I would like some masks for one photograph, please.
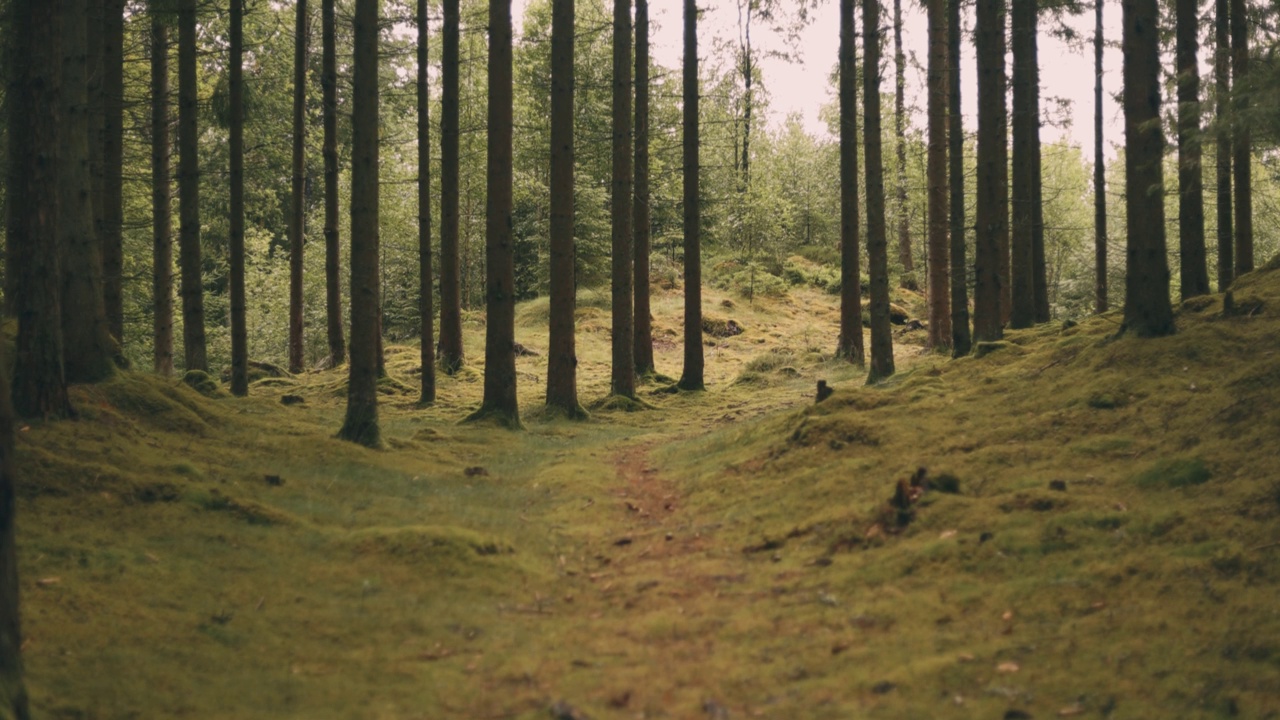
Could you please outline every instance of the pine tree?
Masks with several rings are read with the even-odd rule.
[[[613,52],[612,147],[613,151],[611,193],[612,257],[612,368],[611,394],[627,398],[635,398],[635,379],[633,297],[632,199],[633,185],[631,122],[631,23],[630,0],[614,0],[613,33]]]
[[[890,321],[890,309],[882,148],[881,144],[880,53],[880,0],[863,0],[864,60],[863,74],[864,89],[866,204],[867,208],[871,341],[868,383],[877,383],[895,372]]]
[[[418,189],[419,285],[420,359],[422,381],[421,402],[425,405],[436,401],[436,374],[435,369],[433,283],[431,230],[432,220],[431,205],[429,83],[429,33],[427,0],[417,0],[416,16],[417,32],[417,77]]]
[[[459,0],[443,0],[441,132],[441,160],[440,337],[440,364],[445,373],[452,374],[462,367],[464,359],[461,318],[461,270],[459,252],[459,141],[460,137],[459,116],[459,41],[460,33]]]
[[[305,158],[307,41],[309,30],[307,0],[295,0],[293,103],[292,126],[292,176],[289,218],[290,284],[288,353],[290,371],[296,373],[304,369],[303,317],[304,289],[303,285],[305,216],[304,197],[306,178]]]
[[[243,78],[243,0],[230,0],[230,70],[229,74],[230,138],[230,187],[229,278],[231,325],[231,393],[242,397],[248,394],[248,356],[245,277],[244,143]]]
[[[968,296],[965,231],[964,133],[961,94],[960,52],[961,44],[961,0],[948,0],[948,64],[951,69],[949,80],[949,132],[948,173],[950,189],[950,251],[952,355],[957,358],[967,355],[972,346],[968,305]]]
[[[179,162],[178,181],[180,201],[179,206],[179,261],[181,272],[180,293],[182,302],[185,366],[187,370],[208,371],[204,311],[199,200],[200,173],[198,147],[197,27],[196,0],[178,0],[179,52]]]
[[[977,0],[976,9],[978,80],[978,183],[977,187],[973,337],[976,342],[1002,339],[1006,290],[1008,283],[1008,213],[1006,113],[1005,108],[1006,84],[1004,61],[1005,49],[1005,6],[1003,0]]]
[[[948,76],[951,71],[947,66],[947,35],[946,0],[928,0],[927,11],[929,47],[928,58],[928,156],[927,160],[928,190],[928,257],[929,345],[934,348],[948,347],[951,342],[949,255],[949,227],[947,161],[947,104]]]
[[[153,267],[152,294],[153,298],[154,370],[164,377],[173,372],[173,296],[171,209],[171,165],[169,90],[169,46],[167,25],[158,12],[156,0],[150,0],[148,9],[150,28],[151,138],[151,168]]]
[[[1216,220],[1218,251],[1218,292],[1225,292],[1231,284],[1235,276],[1234,227],[1232,182],[1233,176],[1231,135],[1228,129],[1229,102],[1231,86],[1230,0],[1215,0],[1215,120],[1217,145],[1216,158]]]
[[[322,0],[322,94],[324,186],[324,218],[327,338],[329,351],[329,365],[336,367],[346,360],[346,351],[341,288],[341,263],[339,199],[339,175],[337,141],[337,74],[335,28],[335,0]]]
[[[840,0],[839,92],[840,116],[841,248],[841,294],[840,331],[837,353],[839,357],[857,365],[865,365],[865,349],[862,316],[858,193],[856,32],[855,27],[855,0]]]
[[[1239,122],[1233,124],[1233,165],[1235,201],[1234,231],[1235,241],[1235,272],[1237,276],[1250,272],[1254,269],[1253,206],[1252,197],[1252,144],[1250,128],[1247,123]],[[1242,90],[1249,68],[1249,31],[1245,0],[1231,0],[1230,17],[1232,85],[1236,91],[1233,97],[1236,117],[1241,117],[1247,112],[1249,103],[1247,93]]]
[[[635,55],[635,137],[633,231],[634,247],[634,335],[633,350],[636,374],[642,376],[655,373],[653,349],[650,292],[651,216],[650,208],[649,109],[649,23],[648,0],[636,0]]]
[[[700,226],[701,220],[699,190],[699,90],[697,44],[697,0],[684,0],[683,113],[682,143],[683,161],[684,302],[684,365],[678,388],[688,391],[699,391],[705,389],[702,337]]]
[[[1169,292],[1169,277],[1165,238],[1162,161],[1164,144],[1160,113],[1158,0],[1123,0],[1124,93],[1127,237],[1126,293],[1122,331],[1146,338],[1171,334],[1175,331]]]
[[[1095,309],[1098,314],[1108,311],[1107,245],[1108,241],[1104,144],[1103,117],[1103,53],[1104,49],[1103,10],[1104,0],[1095,0],[1095,19],[1094,48],[1095,70],[1094,105],[1094,173],[1095,243]]]
[[[1210,292],[1205,244],[1200,113],[1200,78],[1198,60],[1199,0],[1176,0],[1176,48],[1178,92],[1179,234],[1180,256],[1180,292],[1183,299]]]

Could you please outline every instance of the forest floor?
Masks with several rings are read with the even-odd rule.
[[[592,409],[608,389],[608,296],[585,292],[579,308],[580,380],[591,421],[574,423],[540,414],[546,357],[518,359],[524,432],[458,423],[481,397],[481,325],[467,324],[472,366],[440,381],[440,402],[420,408],[413,348],[390,346],[381,407],[384,450],[368,450],[334,440],[346,400],[343,370],[256,381],[248,399],[202,396],[179,382],[131,372],[103,385],[73,389],[81,420],[21,427],[19,550],[28,682],[37,714],[48,718],[775,718],[1280,717],[1280,288],[1275,267],[1240,279],[1228,308],[1219,295],[1182,304],[1176,337],[1116,340],[1117,314],[1015,332],[977,356],[954,361],[921,351],[922,331],[896,334],[899,374],[877,387],[863,387],[863,371],[834,361],[836,297],[807,288],[755,303],[709,291],[709,315],[741,324],[742,335],[707,339],[708,391],[670,396],[641,385],[648,410]],[[659,369],[679,374],[680,295],[667,291],[654,298]],[[545,351],[546,300],[519,308],[517,339],[532,350]],[[835,396],[814,405],[817,379],[834,384]]]

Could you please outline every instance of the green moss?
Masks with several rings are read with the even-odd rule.
[[[206,372],[198,370],[189,370],[182,376],[182,382],[206,397],[217,397],[222,394],[215,379]]]
[[[1212,473],[1200,458],[1172,458],[1159,460],[1134,478],[1134,482],[1140,487],[1147,488],[1163,487],[1172,488],[1179,488],[1203,484],[1212,479]]]

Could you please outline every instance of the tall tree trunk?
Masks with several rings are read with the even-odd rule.
[[[229,272],[231,324],[231,391],[233,395],[244,396],[248,394],[248,354],[246,317],[244,173],[243,96],[243,0],[230,0],[230,70],[229,74],[230,136],[230,195]]]
[[[650,298],[650,270],[651,234],[649,141],[649,25],[648,0],[636,0],[635,97],[634,232],[634,334],[633,351],[637,375],[647,375],[655,372],[653,349]]]
[[[613,37],[612,148],[611,214],[612,234],[612,394],[629,398],[635,397],[635,377],[633,309],[632,236],[632,196],[633,190],[631,128],[631,25],[630,0],[614,0]]]
[[[442,161],[441,166],[440,333],[440,362],[444,372],[451,375],[461,368],[464,360],[461,316],[461,269],[459,261],[459,68],[459,41],[460,33],[459,0],[443,0],[441,134]]]
[[[88,160],[92,234],[98,239],[100,257],[102,252],[100,240],[103,232],[105,123],[103,78],[105,5],[107,0],[87,0],[78,10],[84,23],[85,40],[80,61],[84,66],[82,74],[87,88],[87,100],[83,111],[87,117],[88,135]]]
[[[416,17],[418,35],[417,67],[418,195],[419,277],[420,355],[422,379],[421,403],[432,404],[436,399],[436,373],[435,369],[433,279],[431,236],[432,225],[430,168],[431,150],[430,140],[429,49],[428,0],[417,0]]]
[[[950,69],[949,82],[949,133],[948,172],[950,188],[950,250],[952,355],[957,358],[967,355],[971,348],[970,321],[968,303],[965,192],[963,115],[961,103],[961,4],[963,0],[948,0],[948,64]]]
[[[1235,194],[1235,270],[1236,276],[1253,271],[1254,266],[1252,191],[1251,173],[1252,159],[1251,132],[1246,122],[1234,122],[1233,163]],[[1242,82],[1247,75],[1249,62],[1248,31],[1248,20],[1245,0],[1231,0],[1230,23],[1232,54],[1232,83],[1236,91],[1234,97],[1236,118],[1243,117],[1248,107],[1249,101]]]
[[[699,189],[699,89],[697,43],[697,23],[698,13],[696,0],[684,0],[683,8],[684,28],[684,53],[682,69],[683,114],[682,137],[683,171],[684,296],[684,365],[678,387],[687,391],[697,391],[705,389],[702,337],[700,230],[701,219]]]
[[[865,348],[862,316],[858,189],[858,154],[856,41],[855,0],[840,0],[839,92],[840,120],[841,297],[840,328],[837,356],[857,365],[865,365]]]
[[[517,383],[514,346],[514,260],[512,239],[513,175],[513,64],[511,0],[489,0],[488,118],[486,230],[486,327],[484,389],[482,406],[470,419],[490,417],[511,428],[520,427],[517,399]]]
[[[928,147],[927,170],[928,179],[929,345],[934,348],[948,347],[952,340],[950,307],[949,248],[948,238],[949,224],[947,168],[947,106],[948,76],[951,71],[947,66],[947,33],[946,0],[928,0],[927,10],[929,42],[928,63]]]
[[[292,132],[292,179],[289,224],[290,268],[289,334],[288,339],[290,372],[299,373],[304,369],[303,315],[304,291],[303,284],[304,224],[305,220],[304,197],[306,177],[305,150],[307,44],[308,30],[307,0],[295,0],[295,30]]]
[[[1107,260],[1108,242],[1104,143],[1103,118],[1103,57],[1104,47],[1103,14],[1104,0],[1095,0],[1095,22],[1094,45],[1095,70],[1094,105],[1094,169],[1095,251],[1095,310],[1100,314],[1108,310],[1108,289]]]
[[[880,86],[881,81],[880,50],[881,37],[879,0],[863,0],[864,58],[864,91],[866,200],[868,232],[868,255],[870,291],[871,357],[867,383],[872,384],[891,376],[895,372],[890,319],[890,307],[882,148],[881,143],[881,109]]]
[[[336,367],[346,360],[346,349],[341,290],[341,262],[339,202],[339,173],[337,143],[337,84],[335,26],[335,0],[322,0],[322,88],[324,191],[324,217],[327,335],[330,365]]]
[[[1006,115],[1005,106],[1006,82],[1004,65],[1005,45],[1005,9],[1003,0],[976,0],[978,82],[978,173],[976,219],[974,312],[973,338],[977,342],[1000,340],[1003,335],[1003,302],[1008,275],[1008,212]]]
[[[123,307],[123,91],[124,0],[106,0],[103,27],[101,95],[103,112],[103,131],[101,143],[103,151],[102,224],[100,233],[102,250],[104,300],[109,332],[119,345],[123,345],[124,312]]]
[[[151,139],[153,274],[152,291],[153,297],[154,371],[164,377],[173,373],[173,292],[171,206],[171,167],[169,88],[169,46],[167,24],[158,13],[156,0],[150,0],[148,9],[150,24]]]
[[[1162,164],[1164,144],[1160,113],[1158,0],[1123,0],[1124,93],[1127,237],[1126,293],[1122,331],[1142,337],[1169,335],[1175,331],[1169,292],[1169,274],[1166,251]]]
[[[92,178],[90,161],[91,129],[88,65],[87,0],[54,0],[62,3],[61,114],[58,125],[59,151],[55,170],[58,175],[58,214],[56,222],[60,255],[61,285],[60,298],[64,345],[64,370],[67,383],[97,382],[111,376],[115,369],[114,358],[119,351],[107,325],[102,284],[101,244],[94,224]]]
[[[24,672],[21,650],[23,644],[20,625],[18,568],[15,532],[16,498],[16,465],[14,433],[15,418],[10,399],[9,379],[6,372],[0,372],[0,715],[17,720],[28,720],[30,716],[28,698],[23,677]],[[0,367],[8,367],[6,353],[0,350]]]
[[[574,154],[575,8],[574,0],[554,0],[552,22],[550,190],[550,334],[548,356],[547,405],[571,418],[585,418],[585,413],[578,400],[576,377],[577,364],[575,330],[576,289],[575,284],[574,197]]]
[[[1232,142],[1228,124],[1231,70],[1230,25],[1230,0],[1215,0],[1215,122],[1217,147],[1216,154],[1216,221],[1218,252],[1218,292],[1225,292],[1231,284],[1235,276],[1232,177]]]
[[[1033,264],[1034,180],[1037,170],[1034,166],[1033,126],[1037,119],[1033,113],[1031,67],[1035,50],[1035,21],[1037,0],[1015,0],[1012,5],[1010,19],[1012,42],[1012,126],[1013,144],[1011,193],[1012,197],[1011,272],[1011,300],[1010,327],[1027,328],[1035,323],[1035,309]]]
[[[905,83],[906,61],[903,46],[901,0],[893,0],[893,28],[895,79],[894,126],[895,139],[896,171],[895,203],[898,223],[897,227],[899,259],[905,274],[913,273],[914,269],[907,204],[907,178],[905,124]]]
[[[1032,205],[1032,272],[1035,318],[1036,322],[1047,322],[1052,318],[1049,300],[1047,261],[1044,236],[1042,144],[1040,134],[1041,121],[1040,100],[1040,80],[1038,46],[1038,10],[1032,17],[1030,72],[1031,142],[1033,174]]]
[[[13,33],[8,98],[10,180],[8,200],[7,238],[9,282],[13,292],[13,312],[18,321],[12,385],[12,400],[17,416],[53,418],[74,416],[65,382],[59,289],[58,221],[60,208],[57,170],[60,112],[59,66],[62,48],[61,3],[32,0],[15,0],[10,6]]]
[[[351,216],[351,340],[349,350],[347,409],[344,423],[338,434],[338,438],[376,448],[380,443],[377,401],[377,387],[380,323],[379,216],[379,163],[378,14],[379,0],[356,0],[354,15],[354,41],[352,91],[352,172],[350,208]]]
[[[1198,61],[1199,0],[1177,0],[1176,43],[1178,94],[1179,217],[1180,271],[1181,298],[1210,293],[1205,243],[1200,114],[1200,79]]]
[[[196,31],[196,0],[178,0],[179,48],[179,165],[178,177],[180,204],[179,252],[181,272],[180,293],[182,300],[185,366],[187,370],[208,371],[204,314],[199,205],[198,106]]]
[[[738,8],[740,31],[740,55],[739,70],[742,74],[743,86],[741,133],[742,131],[739,189],[744,194],[750,185],[751,138],[753,126],[755,57],[752,44],[751,31],[752,21],[756,12],[757,3],[752,0],[738,0]]]

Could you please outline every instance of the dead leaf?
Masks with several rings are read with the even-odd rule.
[[[60,583],[60,577],[45,577],[37,580],[37,585],[44,587],[51,586]]]
[[[1017,673],[1020,669],[1020,667],[1017,663],[1009,661],[998,664],[996,669],[998,673],[1007,674]]]
[[[949,539],[957,535],[957,531],[953,529],[944,531],[940,534],[939,539]]]
[[[1003,613],[1002,618],[1004,621],[1008,621],[1013,618],[1014,614],[1012,610],[1007,610]]]
[[[1064,717],[1076,716],[1084,713],[1085,709],[1080,704],[1076,703],[1065,707],[1058,711],[1058,715]]]

